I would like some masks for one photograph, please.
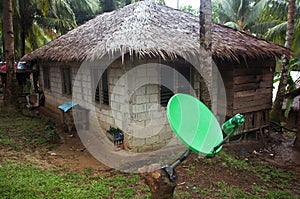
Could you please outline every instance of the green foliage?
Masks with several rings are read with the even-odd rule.
[[[222,0],[220,1],[213,1],[212,5],[213,13],[217,13],[218,17],[217,18],[217,22],[239,30],[249,32],[253,32],[254,28],[253,28],[257,22],[259,16],[265,5],[267,0]],[[213,18],[216,19],[216,17]]]
[[[256,32],[261,35],[265,38],[269,40],[279,44],[284,45],[285,41],[287,23],[288,11],[288,1],[269,0],[267,4],[264,8],[259,16],[259,23],[256,24]],[[296,11],[295,16],[294,33],[294,37],[293,41],[292,48],[296,56],[300,54],[299,46],[300,48],[300,37],[299,39],[300,31],[300,1],[296,1]]]
[[[150,198],[150,192],[148,186],[141,186],[139,174],[125,174],[114,170],[110,172],[104,177],[100,175],[96,175],[96,171],[90,167],[86,167],[82,172],[75,173],[63,168],[57,168],[48,164],[45,167],[43,162],[32,162],[22,159],[10,161],[6,159],[0,159],[0,198],[108,198]],[[288,171],[269,166],[264,163],[249,160],[249,161],[230,155],[222,150],[215,158],[207,159],[197,159],[196,164],[185,164],[186,172],[191,176],[184,185],[178,185],[173,198],[192,198],[194,194],[208,198],[263,198],[298,198],[290,191],[296,188],[291,186],[290,182],[293,182],[293,186],[299,186],[300,183],[293,171]],[[25,117],[21,114],[11,115],[1,113],[0,126],[0,150],[8,147],[17,151],[21,150],[26,153],[49,145],[45,132],[45,128],[52,128],[56,123],[50,119],[46,122],[37,118]],[[249,184],[250,189],[245,190],[221,180],[212,180],[209,188],[203,187],[204,182],[211,178],[206,178],[196,184],[199,180],[196,175],[199,171],[199,167],[197,163],[203,162],[207,165],[213,167],[218,166],[225,170],[229,170],[237,174],[243,175],[246,173],[257,179],[258,184]],[[203,174],[208,176],[211,174],[203,170]]]
[[[88,20],[92,19],[96,15],[100,13],[101,9],[100,3],[99,0],[87,0],[83,1],[73,0],[67,0],[68,3],[73,11],[75,15],[76,21],[77,24],[80,25],[87,21]]]
[[[209,176],[214,176],[209,172],[212,170],[206,171],[201,171],[207,178],[203,179],[203,182],[210,180],[211,186],[209,189],[197,180],[195,174],[199,172],[198,165],[184,165],[185,171],[190,177],[182,186],[179,185],[175,191],[175,198],[186,198],[185,195],[189,193],[189,198],[194,198],[190,194],[193,193],[205,198],[268,198],[272,199],[277,198],[297,198],[297,196],[293,195],[291,190],[296,188],[291,186],[290,182],[297,182],[292,186],[299,186],[300,182],[293,171],[288,171],[269,166],[262,162],[242,159],[231,155],[223,151],[221,151],[214,159],[200,159],[206,164],[212,167],[221,167],[223,171],[229,170],[238,175],[243,175],[246,173],[257,178],[253,183],[250,180],[249,186],[251,189],[239,187],[222,180],[222,176],[219,180],[212,180],[213,178]],[[198,184],[194,183],[198,181]]]
[[[180,10],[186,11],[184,12],[188,12],[194,15],[199,16],[200,12],[199,14],[199,9],[195,9],[190,5],[185,5],[187,6],[182,6],[181,5]]]
[[[221,167],[229,168],[235,170],[249,170],[250,168],[250,167],[249,163],[244,160],[241,160],[234,157],[223,151],[221,151],[218,156],[222,161]]]
[[[265,183],[269,183],[271,182],[277,184],[278,188],[284,189],[286,188],[287,189],[291,188],[289,182],[292,181],[297,181],[297,179],[293,172],[281,170],[281,169],[276,168],[268,166],[262,163],[257,164],[259,165],[255,165],[255,174],[261,181]]]
[[[13,0],[13,17],[14,27],[15,49],[15,53],[17,60],[21,55],[21,46],[25,45],[26,49],[25,54],[47,43],[58,36],[76,27],[77,25],[76,21],[78,20],[80,24],[98,14],[100,10],[100,5],[98,0],[85,0],[81,1],[75,0],[38,0],[40,1],[32,0]],[[0,47],[0,53],[4,51],[2,45]],[[25,34],[25,42],[21,35],[22,33]],[[0,27],[0,37],[2,30],[2,25]],[[2,24],[2,18],[1,17],[0,24]],[[2,43],[2,38],[0,43]]]
[[[102,9],[102,12],[110,12],[116,9],[116,4],[115,0],[100,0],[101,5]]]
[[[49,117],[45,127],[46,135],[45,135],[48,142],[53,143],[59,143],[60,139],[60,137],[57,130],[56,125],[56,123],[50,118]]]
[[[45,130],[46,123],[39,119],[32,119],[32,117],[25,117],[20,114],[9,115],[7,114],[1,113],[0,128],[0,148],[4,146],[13,148],[17,150],[22,150],[26,148],[34,149],[41,145],[49,144],[50,138]]]
[[[0,185],[0,198],[134,198],[136,195],[136,191],[135,187],[140,180],[138,175],[127,176],[119,173],[112,173],[111,177],[106,177],[86,175],[79,173],[68,172],[60,169],[55,169],[41,170],[31,163],[22,163],[15,161],[1,162],[0,177],[1,178]]]
[[[288,5],[288,1],[272,0],[221,0],[219,1],[212,1],[213,16],[215,12],[215,16],[213,18],[214,21],[228,26],[236,29],[248,32],[257,36],[262,37],[268,40],[279,44],[284,45],[286,32],[287,20],[288,13],[287,12]],[[297,57],[300,53],[300,1],[298,0],[296,2],[296,11],[294,31],[294,36],[292,49]]]
[[[119,135],[123,133],[121,129],[112,127],[111,126],[109,130],[111,135]]]
[[[300,54],[299,57],[295,58],[290,60],[290,68],[291,70],[295,70],[300,71]]]

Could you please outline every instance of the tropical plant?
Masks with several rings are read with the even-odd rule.
[[[279,44],[284,45],[285,41],[287,27],[288,19],[288,1],[269,0],[259,16],[259,22],[254,26],[255,32],[268,40]],[[294,34],[293,41],[291,47],[296,56],[300,57],[300,1],[297,0],[295,6],[294,30]]]
[[[190,5],[184,5],[186,6],[182,6],[181,5],[180,10],[182,10],[186,12],[188,12],[197,16],[199,16],[199,9],[195,9]]]
[[[74,11],[78,14],[87,15],[94,15],[98,13],[99,9],[99,0],[86,0],[82,1],[72,0],[13,0],[13,15],[15,38],[15,51],[18,58],[38,47],[48,42],[58,36],[73,28],[77,25]],[[81,19],[80,23],[83,23],[84,19]],[[0,0],[1,4],[4,0]],[[1,33],[2,26],[1,25],[0,31]]]
[[[280,122],[280,118],[283,101],[285,97],[285,93],[288,80],[289,66],[290,57],[288,55],[284,55],[282,59],[282,67],[279,85],[278,87],[278,91],[276,95],[276,98],[274,102],[273,108],[271,112],[270,119],[274,121],[279,123]],[[296,6],[296,0],[289,0],[288,7],[288,19],[286,31],[285,46],[287,48],[291,49],[294,34],[294,30]]]
[[[26,53],[53,39],[57,35],[65,32],[76,26],[75,16],[72,10],[69,5],[66,1],[58,0],[50,0],[52,1],[45,0],[41,1],[31,0],[14,0],[14,29],[16,33],[15,41],[17,45],[15,46],[20,46],[18,54],[19,53],[20,57]],[[26,41],[34,48],[28,48],[31,46],[26,46]]]
[[[259,14],[263,9],[264,8],[267,1],[268,0],[216,0],[212,2],[214,6],[213,5],[214,12],[218,14],[217,22],[236,29],[247,32],[253,32],[253,27],[257,22],[259,15]]]
[[[87,0],[83,1],[73,0],[68,0],[68,3],[73,11],[75,15],[76,21],[77,24],[80,25],[87,21],[87,20],[92,19],[95,15],[99,14],[101,10],[100,8],[101,8],[99,0]]]

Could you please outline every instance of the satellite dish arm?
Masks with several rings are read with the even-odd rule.
[[[175,161],[170,165],[166,165],[161,168],[166,171],[166,172],[169,176],[169,179],[173,181],[176,181],[177,179],[177,174],[175,172],[175,168],[181,163],[191,154],[191,150],[189,149],[187,150]]]
[[[232,136],[238,129],[239,128],[244,124],[245,120],[244,116],[240,114],[237,114],[230,119],[224,123],[223,122],[222,128],[223,132],[227,135],[218,145],[214,147],[213,152],[213,154],[216,154],[216,151]]]

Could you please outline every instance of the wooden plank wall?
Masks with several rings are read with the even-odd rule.
[[[233,114],[242,113],[246,120],[244,125],[237,134],[245,132],[260,130],[260,128],[269,123],[269,111],[272,107],[273,76],[275,67],[275,60],[264,60],[266,61],[255,62],[251,62],[247,64],[239,66],[234,68],[233,87],[234,96],[233,109]]]
[[[262,61],[251,61],[239,63],[234,63],[226,62],[218,63],[219,69],[222,75],[226,91],[227,101],[227,114],[226,112],[227,119],[238,113],[243,114],[246,120],[244,126],[235,134],[238,134],[251,131],[258,130],[263,126],[268,123],[269,119],[269,111],[272,107],[272,100],[273,78],[274,71],[275,65],[275,60],[264,60]],[[224,103],[220,101],[219,103]]]
[[[234,67],[233,72],[233,115],[237,113],[245,113],[254,112],[262,110],[271,109],[272,107],[272,97],[273,81],[273,77],[275,62],[271,60],[257,62],[252,62],[238,66]]]
[[[260,130],[261,127],[269,123],[269,109],[264,109],[266,110],[261,110],[253,112],[243,113],[242,113],[246,120],[243,126],[235,133],[236,135],[242,133],[251,131],[255,131]]]

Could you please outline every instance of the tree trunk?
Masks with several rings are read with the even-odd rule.
[[[172,181],[170,180],[168,175],[164,169],[160,169],[156,170],[159,166],[159,164],[154,164],[147,167],[144,167],[140,169],[139,170],[141,176],[150,189],[152,199],[172,199],[173,197],[174,191],[177,185],[177,180]]]
[[[280,119],[285,93],[285,89],[287,85],[288,76],[289,70],[289,56],[284,54],[282,64],[282,68],[279,86],[278,85],[278,90],[276,96],[270,116],[271,120],[277,123],[280,123]],[[289,0],[288,11],[288,19],[286,35],[285,47],[291,49],[293,39],[294,27],[295,11],[296,7],[295,4],[295,0]]]
[[[294,147],[298,150],[300,151],[300,138],[299,133],[300,135],[300,108],[299,106],[298,113],[297,127],[298,125],[297,133],[299,134],[296,134],[296,138],[294,143]]]
[[[200,69],[205,75],[205,81],[208,91],[209,92],[203,92],[201,99],[207,106],[211,108],[214,113],[216,110],[216,87],[213,75],[212,55],[211,51],[212,41],[212,30],[211,32],[212,26],[212,8],[211,1],[209,0],[200,0],[200,13],[199,17],[200,23],[200,50],[199,48],[200,54]]]
[[[299,106],[297,112],[298,112],[297,115],[297,122],[296,120],[297,127],[297,131],[298,135],[296,135],[296,140],[295,138],[294,144],[295,148],[300,151],[300,135],[299,137],[300,129],[300,101],[298,104]],[[296,89],[285,95],[287,97],[291,99],[296,98],[294,97],[300,96],[300,87]]]
[[[16,73],[14,65],[14,39],[13,28],[12,7],[12,0],[4,0],[3,3],[3,31],[5,43],[5,47],[6,67],[6,89],[4,97],[4,103],[6,106],[7,110],[16,110],[17,106],[17,96]]]

